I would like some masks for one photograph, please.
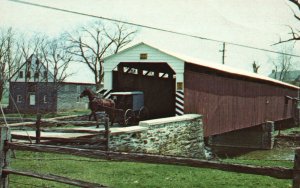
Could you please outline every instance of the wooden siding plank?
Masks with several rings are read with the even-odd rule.
[[[293,106],[291,101],[289,101],[284,117],[284,96],[287,95],[293,97],[297,97],[297,90],[252,81],[235,79],[233,78],[215,74],[204,69],[197,68],[188,64],[187,64],[185,72],[185,107],[186,113],[198,113],[203,115],[204,121],[204,128],[205,136],[213,135],[249,127],[261,124],[268,120],[273,121],[277,121],[295,116],[292,106]]]

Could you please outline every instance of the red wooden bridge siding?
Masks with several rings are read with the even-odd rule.
[[[284,96],[297,97],[297,89],[278,85],[262,80],[252,79],[248,77],[236,75],[215,70],[205,67],[197,66],[187,63],[185,65],[185,104],[184,102],[185,113],[196,113],[203,114],[205,129],[204,133],[206,137],[231,131],[258,125],[268,121],[276,121],[293,118],[296,119],[298,116],[296,110],[296,105],[295,100],[288,99]]]

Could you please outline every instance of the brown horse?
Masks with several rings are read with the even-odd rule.
[[[85,88],[83,92],[80,94],[80,98],[87,96],[89,99],[89,107],[91,111],[91,113],[89,116],[89,120],[91,120],[91,118],[93,115],[96,122],[98,119],[96,113],[98,111],[105,111],[106,115],[107,113],[111,122],[111,125],[113,125],[114,119],[114,115],[115,103],[113,100],[109,99],[104,99],[98,98],[96,94],[90,89],[89,88]],[[97,128],[99,127],[97,124]]]

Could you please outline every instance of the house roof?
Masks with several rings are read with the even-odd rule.
[[[26,60],[10,78],[10,79],[8,80],[13,81],[12,79],[16,76],[15,75],[19,73],[19,71],[23,69],[26,64],[30,64],[31,68],[33,68],[35,70],[37,65],[36,65],[35,61],[38,61],[39,63],[39,65],[43,66],[44,69],[47,70],[47,67],[40,61],[37,56],[33,54],[27,59]],[[90,83],[78,82],[66,81],[61,82],[64,84],[68,84],[85,85],[95,85],[95,83]],[[53,72],[52,74],[51,70],[49,70],[47,71],[49,78],[53,79],[54,77]],[[34,60],[34,62],[31,61]],[[51,82],[50,80],[49,82]]]
[[[177,53],[171,52],[167,50],[163,50],[159,48],[154,47],[151,45],[142,42],[125,49],[121,51],[116,54],[111,55],[104,58],[104,62],[113,57],[117,55],[120,55],[125,52],[137,47],[141,45],[145,45],[155,49],[161,52],[169,55],[174,57],[187,63],[194,64],[200,66],[206,67],[211,69],[220,71],[234,75],[236,75],[251,78],[258,80],[261,80],[287,87],[296,89],[300,89],[299,87],[280,81],[272,78],[247,71],[242,70],[233,68],[232,67],[220,64],[216,64],[211,62],[206,61],[196,58],[191,57]]]
[[[27,59],[26,60],[18,69],[9,79],[11,81],[12,78],[17,74],[18,74],[19,71],[23,69],[22,68],[27,64],[29,63],[32,65],[30,66],[34,66],[35,65],[31,63],[32,59],[35,58],[36,58],[36,61],[40,61],[39,62],[42,66],[46,68],[46,67],[34,54],[30,54],[32,55]],[[49,71],[50,74],[48,75],[53,78],[54,77],[52,73]]]

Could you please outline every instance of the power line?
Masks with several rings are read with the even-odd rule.
[[[251,49],[255,50],[268,52],[273,53],[295,57],[300,57],[300,55],[298,55],[271,50],[266,49],[247,45],[230,42],[215,39],[193,35],[185,33],[169,30],[155,27],[141,24],[114,19],[85,13],[64,9],[54,7],[35,3],[26,2],[18,0],[8,0],[10,1],[38,7],[54,10],[64,12],[80,15],[85,16],[96,18],[109,21],[121,23],[138,27],[165,32],[193,38],[220,43],[224,43],[229,44],[235,46]]]

